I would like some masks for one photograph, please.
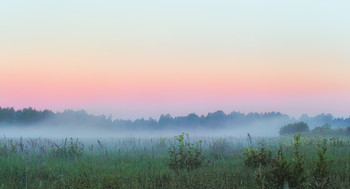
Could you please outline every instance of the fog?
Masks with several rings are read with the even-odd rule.
[[[79,138],[112,138],[133,137],[138,138],[161,137],[172,137],[182,133],[183,132],[195,137],[227,137],[231,136],[236,137],[245,137],[249,133],[254,136],[278,136],[278,132],[280,127],[286,124],[286,121],[279,120],[257,121],[249,124],[222,127],[216,128],[200,128],[202,127],[171,129],[163,130],[149,129],[123,129],[107,127],[102,127],[91,125],[49,125],[45,124],[29,125],[2,125],[0,128],[0,135],[2,136],[16,138],[20,137],[29,138],[64,138],[68,137]]]

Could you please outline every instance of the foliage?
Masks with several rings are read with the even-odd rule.
[[[271,162],[272,160],[272,153],[269,149],[265,149],[264,145],[262,143],[260,149],[256,149],[251,146],[247,148],[245,152],[243,152],[244,158],[245,156],[244,161],[245,165],[249,167],[253,167],[256,168],[260,166],[265,166]]]
[[[339,138],[333,145],[328,139],[325,143],[322,137],[306,136],[294,138],[289,136],[277,137],[254,138],[248,147],[244,138],[225,138],[225,147],[217,151],[218,158],[211,155],[212,146],[219,141],[216,146],[220,146],[223,140],[218,138],[203,137],[199,138],[193,137],[189,138],[183,134],[184,144],[188,141],[195,146],[195,141],[202,140],[201,146],[201,155],[205,157],[199,167],[189,171],[185,168],[174,171],[169,165],[169,157],[168,146],[178,147],[178,138],[143,138],[137,139],[133,138],[95,139],[70,139],[64,140],[39,138],[35,139],[19,138],[0,138],[0,188],[148,188],[241,188],[245,189],[258,188],[300,188],[300,184],[304,189],[317,188],[350,188],[350,174],[348,165],[350,164],[350,154],[347,153],[350,146],[350,138]],[[246,157],[243,153],[247,151],[245,147],[252,148],[258,152],[265,151],[261,154],[269,154],[270,150],[273,156],[266,164],[260,163],[256,166],[249,166],[245,164]],[[291,184],[293,171],[295,166],[300,164],[305,181],[296,185]],[[77,145],[81,150],[80,156],[68,155],[71,147],[72,141],[74,150]],[[58,149],[56,145],[61,149],[55,153],[51,153],[51,147]],[[264,150],[260,150],[263,145]]]
[[[294,156],[291,163],[291,167],[290,174],[288,178],[288,183],[290,187],[295,188],[303,188],[306,178],[304,170],[304,164],[303,157],[300,152],[300,140],[301,136],[300,134],[294,136]]]
[[[286,135],[290,134],[301,133],[309,131],[309,128],[307,124],[303,122],[296,122],[298,123],[289,124],[282,127],[281,128],[279,133],[281,134],[279,135]]]
[[[325,155],[327,150],[327,139],[324,139],[322,145],[320,145],[318,150],[317,153],[318,161],[316,162],[316,166],[313,172],[312,184],[312,188],[319,189],[323,189],[334,188],[331,186],[335,186],[331,183],[330,172],[329,174],[330,162],[326,159]]]
[[[187,129],[196,127],[206,129],[215,127],[218,128],[228,126],[235,126],[252,124],[258,121],[268,123],[275,120],[279,120],[283,124],[294,123],[292,122],[301,121],[307,123],[312,128],[327,124],[331,125],[335,128],[344,128],[350,125],[350,118],[335,118],[329,114],[321,114],[314,117],[311,117],[304,115],[298,120],[278,112],[257,113],[253,112],[245,114],[238,112],[225,113],[222,111],[218,111],[199,116],[193,113],[183,116],[179,116],[173,117],[169,114],[161,115],[158,120],[151,118],[147,119],[141,118],[133,121],[129,120],[118,119],[112,120],[111,116],[101,115],[97,116],[89,114],[83,110],[78,111],[68,110],[55,113],[50,110],[37,110],[30,107],[22,109],[16,110],[13,108],[4,108],[0,107],[0,126],[7,125],[26,125],[50,123],[50,125],[58,126],[63,124],[86,125],[92,125],[102,127],[115,127],[121,129],[166,129],[174,129],[183,131]]]
[[[194,143],[191,143],[188,133],[186,136],[183,132],[182,134],[176,137],[175,138],[175,143],[174,145],[169,147],[169,166],[171,169],[178,170],[185,168],[188,170],[192,170],[198,168],[202,165],[204,158],[202,155],[202,149],[201,147],[202,141],[198,141]]]
[[[301,135],[295,135],[294,138],[294,142],[293,144],[294,150],[292,159],[288,161],[285,157],[282,145],[279,149],[276,156],[272,156],[271,150],[267,150],[269,155],[267,157],[265,148],[261,147],[260,150],[247,150],[243,153],[245,157],[245,161],[244,162],[246,166],[256,168],[255,172],[257,184],[263,188],[283,188],[287,186],[293,188],[304,188],[305,186],[306,176],[304,170],[304,166],[303,157],[300,153],[300,141]],[[251,147],[246,149],[252,149]]]
[[[278,149],[277,157],[273,158],[272,163],[271,161],[271,166],[270,170],[267,171],[267,181],[265,187],[266,188],[285,188],[286,185],[288,185],[288,180],[291,174],[290,169],[291,164],[286,159],[283,150],[282,146],[281,145],[279,151]]]
[[[50,155],[54,157],[63,157],[73,159],[77,159],[81,157],[83,153],[84,145],[78,139],[74,140],[73,138],[70,138],[70,142],[68,143],[66,138],[63,143],[63,145],[59,145],[55,143],[51,144],[51,148]]]

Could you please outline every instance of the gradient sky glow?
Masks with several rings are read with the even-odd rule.
[[[199,0],[101,1],[83,0],[37,1],[15,0],[0,2],[0,106],[20,108],[31,106],[37,109],[50,109],[57,111],[68,109],[84,109],[91,113],[112,114],[114,118],[158,117],[162,113],[170,113],[174,115],[185,115],[192,112],[203,114],[217,110],[249,112],[279,111],[296,116],[306,113],[313,115],[324,112],[346,117],[350,116],[350,23],[350,1],[305,0],[271,1],[262,0],[218,1]]]

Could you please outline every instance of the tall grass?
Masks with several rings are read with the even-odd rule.
[[[302,185],[302,188],[330,188],[350,188],[350,138],[329,138],[326,143],[322,137],[305,137],[301,136],[297,139],[292,137],[252,138],[248,140],[244,138],[234,138],[230,137],[222,138],[207,137],[201,138],[185,138],[184,146],[179,145],[179,138],[126,138],[89,140],[72,138],[60,139],[0,138],[0,188],[266,188],[293,187],[289,174],[298,174],[300,177],[293,177],[297,187]],[[184,158],[195,158],[197,153],[199,159],[189,161],[183,160],[191,163],[190,168],[178,169],[171,166],[171,153],[179,153],[177,146],[183,148]],[[253,152],[253,159],[246,161]],[[259,159],[261,154],[265,154],[264,159]],[[178,161],[175,165],[182,165]]]

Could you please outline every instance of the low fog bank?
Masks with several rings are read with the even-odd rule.
[[[113,138],[132,137],[139,138],[162,137],[173,137],[182,133],[183,132],[195,137],[246,137],[248,132],[249,133],[254,136],[278,136],[279,128],[284,125],[287,121],[275,120],[256,122],[250,124],[240,125],[236,125],[232,127],[206,128],[196,127],[189,128],[184,126],[180,128],[164,129],[160,130],[150,129],[129,129],[131,130],[108,127],[101,127],[89,125],[51,125],[41,124],[28,126],[24,127],[23,125],[2,125],[0,128],[0,135],[6,137],[17,138],[21,137],[28,138],[64,138],[68,137],[79,138]]]
[[[139,130],[135,131],[111,131],[98,129],[94,128],[84,129],[81,130],[77,128],[71,129],[55,128],[39,127],[33,127],[28,128],[16,127],[5,127],[0,129],[0,134],[5,137],[10,138],[21,138],[19,137],[28,138],[91,138],[123,138],[127,137],[144,138],[172,137],[173,137],[183,133],[190,134],[188,135],[195,137],[227,137],[231,136],[236,137],[245,137],[249,133],[254,136],[278,136],[278,132],[271,132],[265,129],[258,129],[253,127],[232,129],[205,130],[197,130],[199,129],[180,131],[182,130],[174,130],[152,131],[147,130],[143,131]]]
[[[172,117],[170,114],[161,115],[158,120],[154,118],[130,120],[116,119],[112,120],[111,116],[107,117],[103,115],[96,116],[88,113],[82,110],[78,111],[69,110],[55,113],[49,110],[42,111],[29,108],[20,110],[16,110],[12,108],[0,108],[0,135],[11,137],[54,137],[58,138],[67,137],[92,138],[129,137],[172,137],[183,132],[195,136],[209,136],[218,137],[225,136],[244,137],[249,133],[254,136],[278,136],[280,128],[285,125],[301,121],[307,123],[311,129],[326,124],[333,128],[345,128],[350,126],[350,118],[336,118],[329,114],[322,114],[312,117],[303,114],[299,119],[277,112],[258,113],[254,112],[246,114],[234,111],[230,113],[226,113],[220,110],[200,116],[194,113],[183,116]]]

